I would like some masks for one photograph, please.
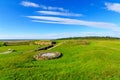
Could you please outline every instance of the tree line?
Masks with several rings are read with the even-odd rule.
[[[56,39],[58,40],[62,40],[75,39],[93,39],[98,40],[96,39],[109,40],[120,40],[120,38],[119,37],[115,37],[105,36],[102,37],[98,36],[89,36],[85,37],[74,37],[62,38]]]

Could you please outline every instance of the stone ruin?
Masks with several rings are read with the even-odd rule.
[[[45,53],[41,53],[34,56],[35,59],[38,60],[49,60],[58,58],[62,56],[62,54],[58,52],[43,52]]]

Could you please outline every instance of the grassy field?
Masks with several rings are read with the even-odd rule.
[[[4,46],[0,47],[0,52],[6,51],[8,48],[13,49],[17,50],[17,51],[10,54],[0,54],[0,80],[120,80],[120,40],[84,40],[86,41],[90,43],[91,44],[84,44],[78,43],[81,41],[79,40],[58,40],[56,45],[57,46],[53,48],[46,51],[57,51],[62,53],[63,55],[61,58],[52,60],[41,61],[37,61],[33,59],[34,58],[32,57],[42,51],[36,52],[31,52],[29,51],[35,49],[39,46],[34,45],[30,45],[12,46]]]

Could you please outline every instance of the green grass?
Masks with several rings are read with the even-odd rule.
[[[0,47],[1,47],[5,44],[3,42],[0,42]]]
[[[38,52],[29,52],[30,50],[35,49],[39,46],[34,45],[28,46],[27,45],[21,46],[10,46],[4,47],[6,46],[0,47],[0,52],[5,51],[10,48],[13,49],[17,50],[17,51],[10,54],[0,54],[0,80],[119,80],[120,78],[120,41],[118,40],[85,40],[91,43],[88,45],[82,45],[78,43],[80,41],[78,40],[59,40],[56,43],[61,45],[55,47],[48,51],[57,51],[62,53],[63,55],[61,58],[52,60],[42,61],[36,61],[33,59],[33,55],[40,53]],[[19,53],[21,51],[24,53]]]

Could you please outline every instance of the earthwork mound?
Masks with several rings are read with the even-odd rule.
[[[41,53],[34,56],[35,59],[38,60],[49,60],[58,58],[62,56],[62,54],[58,52],[44,52],[46,53]]]

